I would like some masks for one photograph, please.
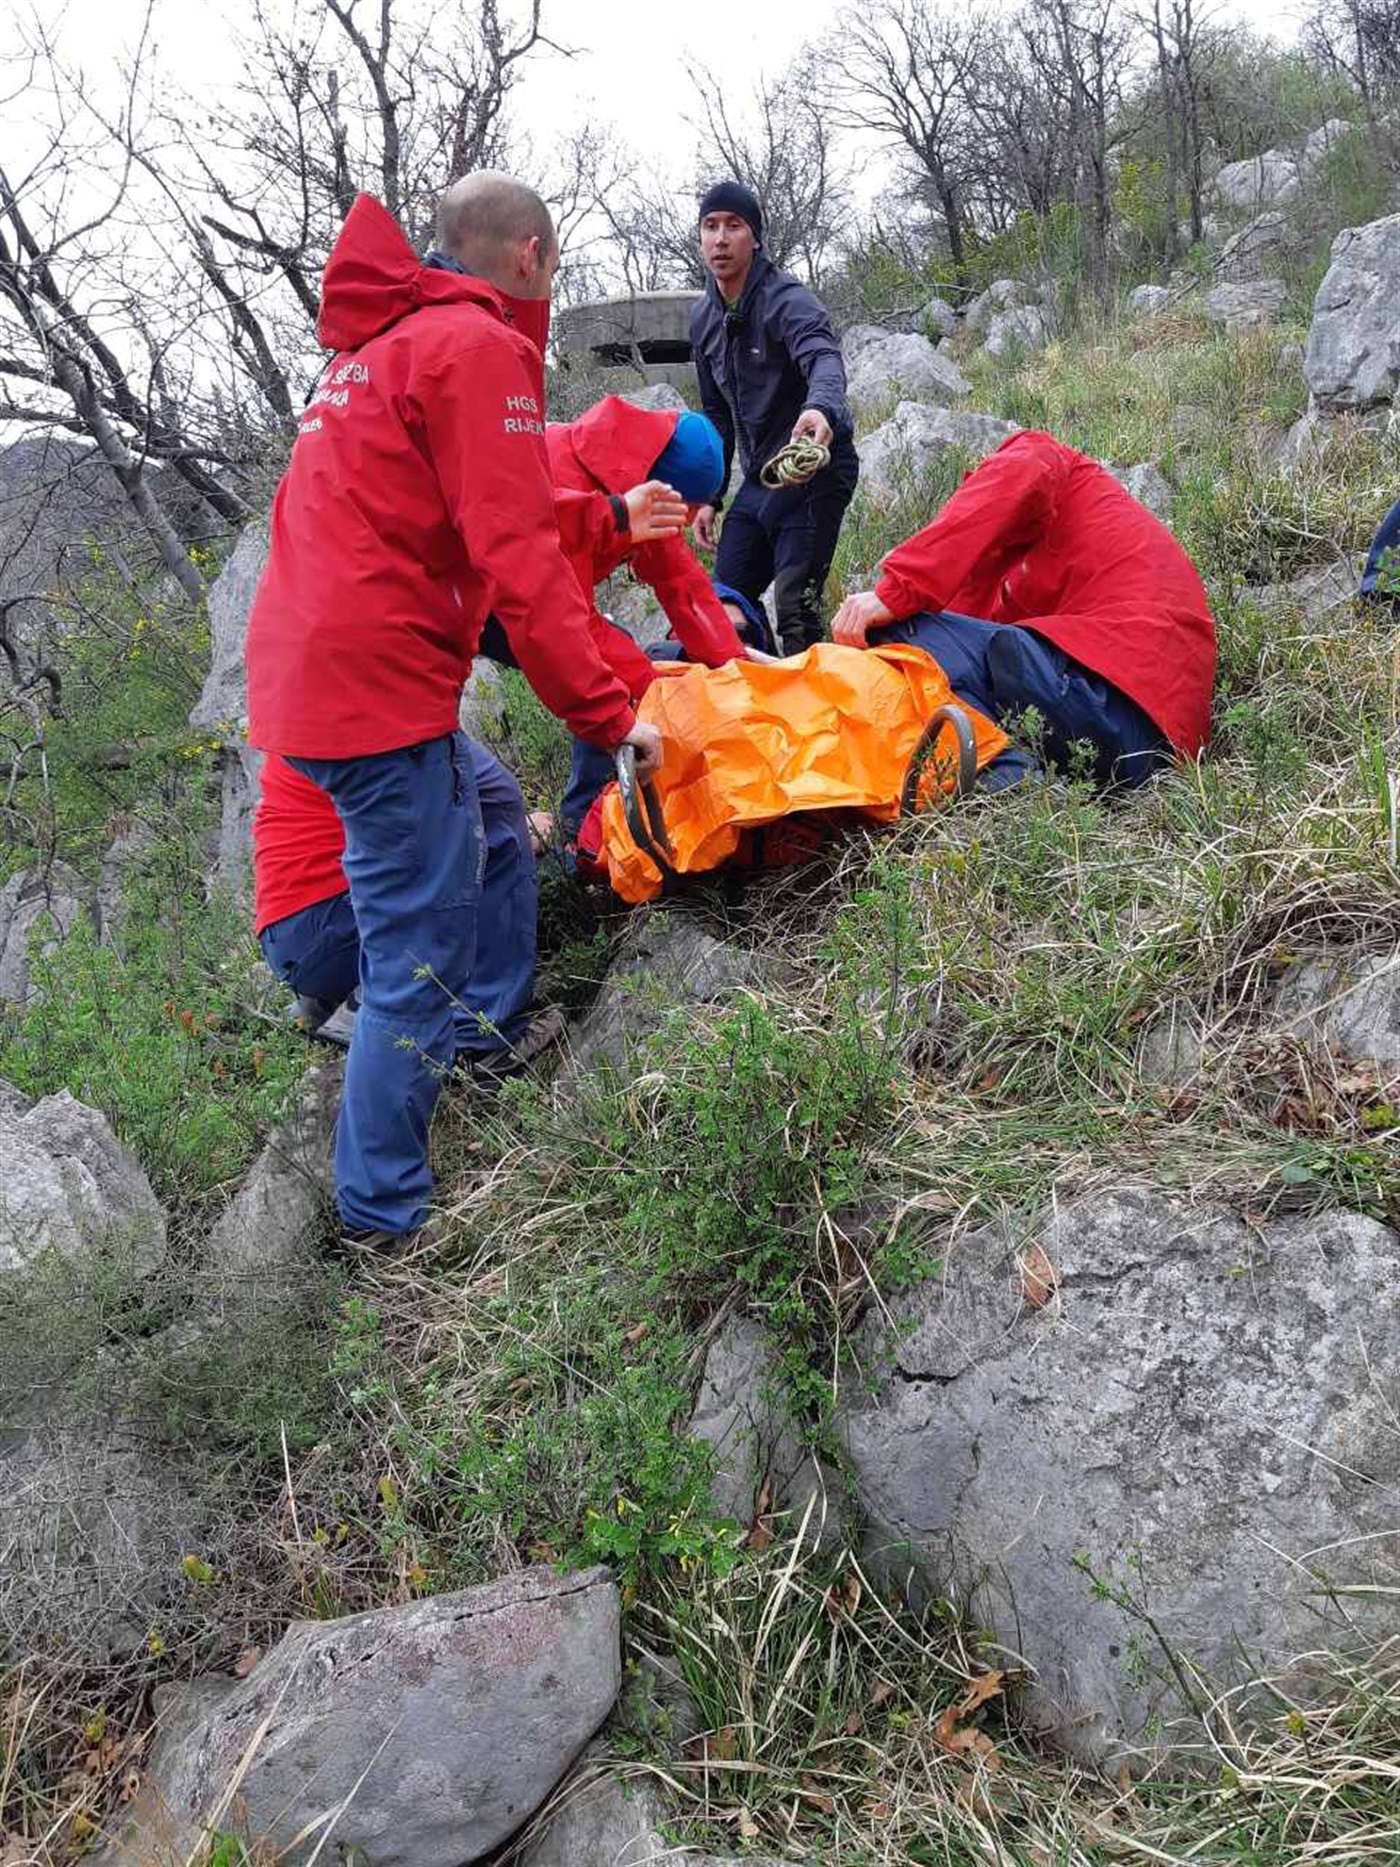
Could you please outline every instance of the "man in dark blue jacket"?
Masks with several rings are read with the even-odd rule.
[[[752,192],[734,181],[711,186],[699,203],[700,246],[711,280],[691,314],[691,340],[705,412],[722,434],[726,485],[736,444],[745,475],[719,535],[715,577],[757,602],[772,581],[779,632],[785,653],[798,653],[821,637],[820,601],[845,511],[857,484],[858,468],[840,347],[825,308],[801,282],[772,264],[763,249],[761,207]],[[831,463],[803,485],[767,490],[760,482],[761,467],[790,440],[805,434],[831,448]],[[719,499],[696,515],[695,534],[701,545],[714,546]]]

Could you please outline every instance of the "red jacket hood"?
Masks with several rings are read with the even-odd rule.
[[[474,303],[505,319],[505,308],[501,293],[481,279],[424,266],[396,221],[374,196],[358,195],[333,246],[325,269],[317,335],[322,346],[330,351],[355,350],[422,305]]]
[[[655,461],[671,442],[681,411],[656,411],[640,409],[619,396],[609,395],[572,423],[551,425],[546,432],[554,479],[560,481],[554,466],[561,448],[571,449],[577,460],[605,491],[621,494],[646,480]]]

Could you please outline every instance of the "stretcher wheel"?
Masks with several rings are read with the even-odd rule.
[[[638,849],[652,860],[663,874],[675,871],[675,853],[667,833],[660,798],[651,779],[638,781],[636,747],[625,744],[618,748],[615,757],[618,787],[629,831]]]
[[[946,728],[952,727],[957,742],[957,770],[954,795],[962,798],[971,790],[977,774],[977,751],[975,735],[967,713],[959,706],[947,703],[934,711],[911,756],[901,794],[901,814],[912,814],[916,811],[920,780],[926,766]]]

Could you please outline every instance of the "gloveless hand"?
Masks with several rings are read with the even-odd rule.
[[[664,743],[659,729],[650,723],[638,720],[622,742],[634,747],[637,752],[636,774],[639,779],[649,778],[661,767],[664,755]]]
[[[638,544],[679,534],[685,526],[687,514],[686,503],[676,491],[664,482],[655,480],[643,483],[629,490],[623,497],[629,515],[629,533],[632,542]]]
[[[696,512],[693,522],[694,535],[699,545],[708,550],[712,550],[716,547],[715,525],[717,514],[714,505],[704,505]]]
[[[825,447],[830,447],[833,439],[833,429],[827,418],[819,409],[809,408],[801,412],[792,430],[792,439],[807,437]]]
[[[832,640],[838,644],[860,648],[867,646],[867,630],[894,620],[894,616],[874,592],[861,592],[849,596],[838,609],[832,623]]]

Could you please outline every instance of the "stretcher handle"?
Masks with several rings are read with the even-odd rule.
[[[624,743],[616,750],[615,759],[618,786],[629,831],[638,849],[650,858],[663,873],[675,869],[675,853],[667,833],[660,799],[652,779],[639,780],[637,776],[637,748]]]
[[[955,704],[944,704],[934,711],[910,758],[901,795],[901,814],[912,814],[917,806],[918,789],[923,767],[946,727],[951,726],[956,736],[958,761],[954,796],[963,797],[972,789],[977,773],[977,749],[975,735],[967,713]]]

